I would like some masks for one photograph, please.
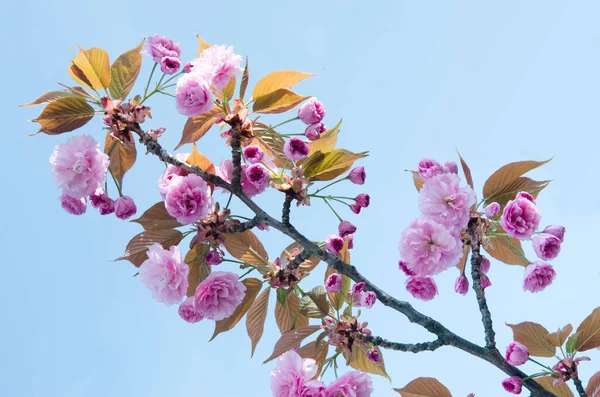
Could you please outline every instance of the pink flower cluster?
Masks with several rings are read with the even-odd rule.
[[[180,303],[187,291],[188,287],[188,279],[189,267],[183,260],[177,245],[171,246],[169,250],[165,250],[160,244],[154,243],[147,251],[148,258],[141,264],[139,272],[140,279],[151,291],[153,296],[157,301],[170,305]]]
[[[301,105],[298,110],[298,118],[303,122],[308,125],[305,131],[305,136],[311,141],[319,139],[322,132],[326,131],[325,125],[321,122],[325,115],[325,106],[315,98],[313,96]]]
[[[376,294],[372,291],[364,291],[365,286],[365,282],[359,282],[354,285],[348,293],[347,298],[352,306],[359,307],[372,308],[376,302],[377,298]]]
[[[177,72],[181,65],[181,51],[180,46],[171,39],[166,37],[155,34],[147,38],[144,46],[143,53],[151,56],[156,63],[160,65],[161,71],[166,74],[173,74]]]
[[[243,69],[240,66],[242,61],[242,57],[233,53],[233,46],[226,47],[222,45],[216,45],[208,48],[203,51],[198,58],[191,61],[185,69],[188,72],[177,81],[175,94],[176,100],[176,107],[179,113],[188,117],[196,117],[208,111],[212,108],[214,100],[211,86],[214,86],[217,91],[219,91],[226,87],[232,77],[239,75]]]
[[[406,283],[407,290],[415,297],[422,300],[431,300],[437,293],[437,288],[432,276],[442,272],[456,265],[463,252],[463,244],[460,237],[461,231],[466,227],[469,220],[470,210],[476,199],[474,191],[468,186],[461,186],[456,163],[447,161],[443,166],[433,159],[424,158],[418,164],[419,174],[425,181],[420,191],[418,203],[422,217],[415,220],[402,232],[399,247],[401,257],[400,268],[409,278]],[[457,280],[456,290],[465,291],[465,280]]]
[[[318,368],[314,359],[303,359],[299,354],[294,351],[288,351],[278,358],[276,367],[271,374],[270,388],[273,397],[370,397],[373,390],[371,378],[368,374],[357,371],[348,372],[337,379],[327,386],[321,381],[312,379],[316,376]]]
[[[243,164],[242,165],[241,179],[242,189],[250,198],[264,192],[268,187],[272,172],[259,162],[251,163],[251,165]],[[216,174],[224,180],[231,183],[233,176],[233,162],[229,159],[224,159],[216,170]],[[249,153],[257,156],[253,160],[259,157],[264,160],[263,162],[272,170],[276,170],[275,166],[263,151],[260,155],[253,152]]]

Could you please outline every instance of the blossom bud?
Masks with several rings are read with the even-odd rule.
[[[517,366],[521,365],[527,362],[529,358],[529,352],[528,348],[524,345],[516,341],[509,344],[506,351],[506,360],[510,365]]]
[[[454,288],[456,293],[458,293],[462,295],[466,295],[468,291],[469,286],[469,282],[465,275],[463,274],[456,279]]]
[[[340,274],[334,273],[330,275],[326,281],[325,288],[327,292],[334,293],[340,292],[342,288],[342,277]]]
[[[370,197],[368,194],[364,193],[363,193],[361,194],[360,194],[355,198],[356,204],[363,208],[367,208],[369,206],[370,202]]]
[[[336,254],[340,252],[344,245],[344,239],[341,237],[337,235],[331,235],[325,240],[326,246],[326,250],[331,253]]]
[[[365,171],[363,166],[359,166],[350,171],[348,178],[351,182],[358,185],[362,185],[365,183],[366,175]]]
[[[500,204],[496,202],[492,202],[484,208],[484,212],[487,217],[489,218],[493,218],[499,214],[501,208]]]
[[[122,196],[116,200],[114,205],[115,215],[120,219],[124,220],[129,218],[137,212],[137,209],[133,199],[128,196]]]
[[[535,235],[532,240],[534,250],[536,254],[540,259],[545,260],[551,260],[557,257],[560,252],[561,246],[561,240],[557,237],[551,234],[545,233],[540,233],[542,234]]]
[[[564,241],[564,236],[566,229],[564,226],[554,225],[548,225],[543,231],[543,233],[551,234],[559,239],[561,243]]]
[[[205,260],[208,265],[218,265],[222,262],[223,258],[223,256],[219,251],[213,250],[207,253]]]
[[[338,226],[339,236],[342,237],[355,233],[357,229],[353,224],[348,221],[344,220]]]

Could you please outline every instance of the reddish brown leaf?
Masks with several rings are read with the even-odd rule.
[[[378,347],[374,347],[380,352],[381,361],[377,363],[368,360],[366,353],[365,347],[356,345],[353,346],[351,354],[349,358],[349,365],[353,368],[365,372],[377,375],[383,376],[391,381],[391,379],[387,373],[385,367],[385,363],[383,359],[383,355]]]
[[[534,380],[547,390],[554,394],[558,397],[574,397],[574,395],[566,383],[561,383],[563,384],[557,386],[553,386],[554,378],[550,376],[544,376],[546,377],[536,378]]]
[[[506,325],[513,329],[514,340],[526,346],[529,350],[530,355],[541,357],[552,357],[555,355],[556,349],[546,338],[549,333],[546,328],[539,324],[532,322],[525,322],[514,325],[508,324]]]
[[[486,199],[495,195],[500,192],[524,174],[550,161],[550,159],[542,162],[532,161],[524,161],[509,163],[500,168],[489,177],[485,183],[483,189],[483,195]]]
[[[590,379],[587,386],[585,390],[588,397],[600,397],[600,372],[596,372]]]
[[[257,113],[262,113],[273,114],[282,113],[292,109],[298,105],[303,101],[309,98],[309,96],[303,96],[287,89],[280,89],[258,98],[254,102],[253,107],[253,111]]]
[[[109,155],[110,160],[110,164],[109,166],[110,170],[119,184],[119,186],[122,186],[122,181],[126,172],[131,169],[136,160],[137,154],[135,143],[132,137],[132,133],[128,132],[130,141],[127,145],[111,137],[111,133],[109,130],[106,135],[105,142],[104,152]]]
[[[458,153],[465,178],[465,179],[470,187],[474,189],[474,185],[470,168],[468,166],[465,161],[460,154],[461,153]]]
[[[249,80],[248,57],[247,59],[246,57],[246,62],[244,70],[242,76],[242,78],[240,86],[239,95],[240,99],[244,99],[245,94]]]
[[[184,260],[188,265],[189,267],[187,296],[189,297],[194,295],[198,285],[211,274],[211,266],[206,263],[205,259],[210,247],[208,244],[199,244],[191,248],[186,255]]]
[[[251,355],[253,356],[255,349],[263,334],[266,317],[268,310],[268,305],[271,288],[267,287],[252,304],[248,312],[246,319],[246,325],[248,336],[250,337],[252,345]]]
[[[268,256],[264,247],[256,235],[252,231],[248,230],[244,232],[232,234],[223,234],[224,241],[223,245],[230,254],[241,261],[253,264],[253,265],[263,267],[268,265]]]
[[[38,117],[32,120],[40,124],[40,128],[39,132],[43,132],[50,135],[55,135],[74,130],[84,125],[92,119],[94,115],[94,110],[83,98],[75,96],[71,96],[57,99],[49,103]]]
[[[425,181],[420,175],[417,171],[410,171],[412,174],[413,178],[413,182],[417,191],[420,191],[423,186],[425,182]]]
[[[225,319],[215,322],[215,330],[210,340],[212,340],[219,334],[233,329],[248,311],[255,300],[262,287],[262,283],[259,279],[253,278],[246,278],[241,282],[246,286],[246,290],[244,298],[241,304],[237,307],[232,315]]]
[[[270,361],[284,353],[294,348],[299,347],[302,342],[305,338],[322,329],[320,325],[313,325],[294,329],[283,334],[276,344],[274,350],[272,354],[268,359],[263,362],[266,363]]]
[[[320,340],[317,348],[317,341],[312,341],[298,349],[297,352],[303,359],[312,359],[316,361],[316,364],[319,368],[319,370],[313,379],[317,379],[321,371],[322,366],[327,357],[328,350],[329,344]]]
[[[398,389],[393,389],[403,397],[452,397],[449,389],[436,379],[427,377],[420,377],[410,382],[402,388]]]
[[[559,347],[563,345],[566,341],[568,337],[571,333],[573,329],[572,325],[569,324],[562,328],[557,330],[557,331],[546,336],[547,341],[554,346]]]
[[[187,143],[193,143],[197,141],[207,133],[217,120],[216,117],[222,114],[222,110],[215,106],[208,112],[194,118],[189,118],[186,123],[183,130],[182,137],[180,141],[175,148],[175,150]]]
[[[528,265],[527,261],[516,252],[515,247],[523,253],[523,249],[521,243],[518,239],[511,238],[504,236],[493,237],[491,241],[493,244],[485,249],[488,254],[494,258],[508,264],[524,266]],[[497,233],[506,233],[504,229],[498,226]]]
[[[342,307],[345,301],[346,297],[351,285],[351,279],[344,275],[340,275],[342,276],[342,290],[337,293],[328,293],[329,302],[331,303],[332,307],[338,310]],[[332,268],[328,266],[326,270],[325,277],[325,282],[331,274],[336,273],[340,274]]]
[[[456,266],[462,274],[463,273],[466,266],[470,251],[470,246],[467,246],[463,248],[463,253]]]
[[[206,49],[210,47],[211,45],[205,41],[197,34],[196,35],[198,43],[198,48],[196,57],[199,57],[202,52]]]
[[[300,313],[300,300],[291,290],[287,290],[287,297],[283,305],[279,300],[276,302],[275,315],[276,322],[282,334],[292,329],[304,327],[308,325],[308,317],[307,317]]]
[[[137,47],[120,55],[112,65],[110,70],[111,74],[111,78],[109,86],[109,91],[113,99],[123,99],[128,96],[136,81],[140,71],[142,63],[142,56],[140,52],[144,43],[144,39]]]
[[[193,144],[193,148],[191,154],[187,158],[185,162],[191,165],[195,165],[203,170],[208,172],[212,174],[216,174],[216,170],[214,164],[207,157],[202,154],[198,152],[196,145],[197,144]]]
[[[509,200],[513,200],[518,192],[524,191],[528,192],[536,199],[538,195],[551,181],[536,181],[526,177],[519,177],[500,190],[485,199],[485,205],[489,204],[493,202],[497,202],[503,207]]]
[[[42,95],[32,102],[31,102],[27,104],[24,104],[18,105],[23,107],[28,106],[32,106],[45,103],[54,101],[55,100],[60,98],[73,96],[74,94],[64,91],[52,91]]]
[[[168,249],[173,245],[178,245],[183,238],[183,236],[181,232],[175,229],[164,229],[158,230],[145,231],[133,237],[127,246],[124,255],[116,260],[127,260],[134,264],[138,268],[147,258],[147,251],[149,247],[155,243],[162,244],[163,248]]]
[[[133,222],[138,223],[146,230],[172,229],[181,226],[166,210],[164,202],[160,201],[147,210],[137,219],[130,221]]]
[[[600,307],[594,310],[580,325],[576,330],[576,334],[578,334],[574,347],[575,351],[585,351],[594,348],[600,347]]]

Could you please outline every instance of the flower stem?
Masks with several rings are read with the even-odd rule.
[[[525,256],[523,252],[517,247],[509,236],[505,236],[506,238],[510,243],[516,252],[528,263],[530,263],[530,262]]]
[[[261,135],[263,135],[273,130],[278,127],[293,121],[298,119],[298,117],[294,117],[294,118],[287,120],[278,124],[274,126],[269,127],[265,132],[261,133]]]
[[[326,198],[323,198],[323,200],[329,207],[333,212],[339,220],[341,223],[343,220],[331,205]]]
[[[529,361],[531,361],[548,370],[552,371],[553,370],[549,367],[539,362],[534,359],[533,360],[530,356]]]
[[[316,194],[325,189],[335,184],[345,180],[349,178],[346,177],[345,178],[339,179],[333,182],[332,182],[325,186],[321,188],[314,192],[314,194]]]
[[[151,79],[152,79],[154,72],[157,66],[157,63],[154,63],[154,64],[147,82],[146,86],[144,90],[144,99],[141,101],[143,102],[146,98],[147,100],[147,94]]]
[[[122,192],[121,187],[115,177],[113,173],[111,168],[109,167],[108,169],[113,180],[116,186],[120,197],[124,196],[123,195]]]

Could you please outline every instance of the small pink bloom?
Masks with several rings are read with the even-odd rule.
[[[534,234],[538,227],[541,218],[536,207],[535,203],[524,197],[517,196],[515,199],[508,202],[505,207],[502,214],[500,223],[509,236],[520,239],[529,239]]]
[[[219,91],[226,87],[230,80],[234,77],[240,75],[242,71],[241,64],[243,60],[241,56],[234,53],[232,46],[214,45],[202,51],[199,57],[195,59],[191,62],[192,66],[192,73],[201,76],[211,84],[215,86],[216,90]]]
[[[294,136],[284,143],[284,152],[288,159],[294,161],[303,159],[307,157],[310,151],[308,144],[302,140]]]
[[[325,115],[325,107],[314,96],[300,106],[298,112],[298,116],[304,123],[309,125],[321,122]]]
[[[366,351],[367,358],[368,360],[373,362],[377,363],[381,362],[381,356],[378,350],[376,349],[370,349]]]
[[[100,215],[107,215],[111,214],[115,212],[115,202],[113,199],[109,198],[107,199],[109,200],[102,204],[98,207],[99,209]]]
[[[564,241],[564,236],[566,229],[564,226],[554,225],[548,225],[543,231],[543,233],[551,234],[559,239],[561,243]]]
[[[256,164],[261,162],[263,160],[264,154],[264,153],[261,148],[255,145],[249,145],[251,146],[247,146],[244,150],[244,156],[247,161],[252,164]]]
[[[356,214],[359,214],[361,210],[361,206],[356,203],[354,203],[349,206],[352,212]]]
[[[184,302],[180,304],[178,311],[181,318],[185,321],[189,323],[195,323],[203,320],[203,316],[198,313],[194,310],[193,302],[194,298],[189,296]]]
[[[171,165],[169,165],[165,171],[159,178],[157,182],[157,186],[160,193],[163,199],[165,198],[169,188],[174,179],[184,174],[181,168]]]
[[[455,161],[448,161],[446,162],[445,162],[442,168],[443,173],[449,173],[458,174],[458,167]]]
[[[359,301],[360,305],[354,305],[357,306],[368,308],[372,308],[375,303],[376,303],[377,299],[377,298],[376,294],[372,291],[367,291],[362,294]]]
[[[147,37],[142,54],[143,53],[151,56],[156,63],[160,63],[163,57],[175,57],[180,58],[181,52],[179,45],[169,38],[164,36],[160,36],[156,34]]]
[[[316,380],[312,380],[305,383],[300,393],[300,397],[325,397],[326,385],[322,381]]]
[[[355,233],[357,229],[353,224],[348,221],[344,220],[338,226],[339,236],[342,237]]]
[[[342,287],[342,276],[336,273],[332,273],[327,279],[325,284],[325,288],[327,292],[336,293],[341,291]]]
[[[522,390],[522,386],[523,384],[521,379],[517,376],[513,376],[502,381],[502,385],[506,391],[511,393],[514,394],[520,394]]]
[[[190,73],[193,67],[191,63],[192,62],[188,62],[185,66],[184,64],[183,71],[185,73]]]
[[[402,260],[400,260],[398,264],[401,271],[403,271],[406,276],[412,276],[416,274],[411,270],[408,267],[408,265],[406,261]]]
[[[207,254],[205,259],[207,264],[212,265],[218,265],[222,262],[223,258],[223,256],[220,252],[215,250],[210,250]]]
[[[348,179],[353,183],[359,185],[363,185],[365,182],[366,177],[366,173],[363,166],[359,166],[351,170],[349,174],[348,175]]]
[[[305,130],[305,134],[306,138],[312,141],[319,139],[322,133],[326,131],[326,126],[322,123],[318,122],[320,123],[315,123],[308,126]]]
[[[311,359],[304,359],[296,352],[291,350],[278,357],[276,367],[271,373],[270,388],[273,397],[303,397],[322,396],[318,390],[324,386],[321,382],[310,381],[316,374],[318,370],[315,360]]]
[[[353,249],[354,247],[353,238],[353,234],[350,234],[343,238],[346,239],[348,242],[348,249]]]
[[[480,282],[483,289],[485,289],[490,286],[492,285],[492,284],[488,276],[484,274],[482,274],[480,278]]]
[[[187,73],[178,79],[175,92],[176,107],[178,112],[183,115],[191,118],[196,117],[210,110],[213,106],[213,95],[210,86],[207,81],[195,73]]]
[[[540,259],[545,260],[551,260],[557,257],[560,252],[561,246],[561,242],[559,238],[551,234],[545,233],[540,233],[542,234],[535,235],[532,240],[534,250],[536,254]]]
[[[432,277],[428,276],[415,275],[408,278],[406,282],[406,288],[409,293],[414,297],[421,300],[426,301],[432,300],[438,292],[435,282]]]
[[[97,188],[89,197],[91,204],[93,208],[98,208],[104,205],[108,202],[109,198],[105,191],[101,188]]]
[[[187,224],[196,222],[206,217],[212,207],[213,201],[210,192],[210,188],[200,176],[194,174],[190,174],[184,177],[179,177],[171,183],[165,198],[165,205],[167,212],[177,220],[180,224]]]
[[[52,166],[52,172],[54,180],[58,187],[62,189],[64,194],[78,199],[89,195],[95,192],[97,188],[101,187],[106,182],[106,173],[110,161],[108,156],[99,149],[99,145],[92,137],[85,135],[78,135],[70,137],[65,143],[56,146],[50,158],[50,163]]]
[[[491,265],[491,263],[489,259],[485,256],[481,255],[481,258],[480,269],[482,273],[486,274],[489,272]]]
[[[418,170],[419,174],[422,178],[426,180],[430,179],[439,174],[443,173],[442,166],[435,160],[427,158],[420,159],[418,166]]]
[[[399,245],[400,253],[406,264],[407,268],[416,274],[423,275],[432,275],[437,274],[457,264],[462,254],[462,245],[461,241],[443,226],[432,220],[426,219],[416,219],[403,231]]]
[[[64,210],[70,214],[75,215],[83,215],[86,211],[86,201],[85,197],[78,199],[72,197],[64,194],[59,197],[61,205]]]
[[[360,194],[355,198],[355,200],[356,204],[363,208],[367,208],[370,204],[370,197],[368,194],[364,193]]]
[[[528,265],[525,269],[525,273],[523,287],[524,291],[537,292],[541,291],[551,284],[556,276],[556,272],[550,264],[542,261],[538,261]]]
[[[176,73],[179,69],[181,65],[181,60],[177,57],[166,56],[161,59],[160,63],[161,67],[161,71],[166,74],[169,75]]]
[[[468,292],[469,286],[469,282],[465,275],[463,274],[456,279],[454,288],[456,293],[458,293],[462,295],[466,295]]]
[[[327,387],[325,397],[370,397],[373,391],[372,380],[368,374],[358,371],[350,371],[335,380]]]
[[[211,320],[218,321],[227,318],[232,314],[242,301],[245,295],[246,288],[244,284],[240,282],[237,275],[232,272],[212,272],[208,277],[199,284],[195,292],[194,299],[194,309],[201,315]]]
[[[129,218],[137,212],[137,208],[134,201],[131,197],[127,196],[122,196],[116,200],[114,205],[115,211],[115,215],[120,219],[124,220]]]
[[[529,193],[525,191],[520,191],[522,192],[517,193],[516,198],[524,198],[530,201],[535,204],[535,198]]]
[[[515,342],[511,342],[507,348],[505,358],[506,356],[506,360],[510,365],[517,366],[521,365],[527,362],[529,358],[529,352],[528,348],[524,345],[518,342],[514,341]]]
[[[484,212],[485,214],[488,218],[492,218],[496,217],[499,213],[501,208],[500,204],[496,202],[492,202],[484,208]]]
[[[270,177],[270,172],[261,164],[254,164],[245,169],[245,173],[246,177],[245,180],[254,185],[259,193],[263,192],[268,186],[269,181]]]
[[[344,245],[344,239],[341,237],[337,235],[330,235],[325,241],[327,251],[331,253],[336,254],[340,252]]]
[[[366,285],[366,283],[364,282],[358,282],[360,283],[356,283],[353,285],[351,290],[352,294],[360,294],[363,292]]]
[[[439,174],[427,180],[424,184],[419,194],[419,209],[424,216],[444,225],[449,228],[456,228],[461,229],[466,227],[469,217],[471,206],[475,203],[476,197],[474,191],[468,186],[460,187],[460,178],[455,174]]]
[[[180,303],[187,292],[189,267],[182,259],[179,249],[176,245],[171,246],[169,250],[165,250],[160,244],[156,243],[151,245],[147,252],[148,258],[140,265],[139,275],[140,279],[151,291],[154,298],[158,301],[168,305]]]

